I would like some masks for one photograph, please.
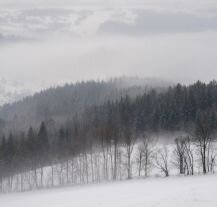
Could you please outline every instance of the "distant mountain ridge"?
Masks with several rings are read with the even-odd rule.
[[[42,120],[51,119],[65,119],[69,117],[75,113],[80,113],[86,108],[95,105],[99,105],[104,103],[110,100],[112,101],[119,100],[121,96],[129,95],[131,97],[135,97],[142,94],[146,91],[152,88],[157,88],[161,89],[167,87],[173,83],[164,80],[153,78],[142,78],[122,77],[120,78],[115,78],[108,81],[88,81],[80,82],[73,84],[66,84],[62,86],[55,87],[39,92],[32,96],[28,96],[16,102],[8,104],[3,105],[0,109],[0,118],[11,124],[13,121],[13,128],[15,127],[22,128],[29,125],[29,123],[33,124],[37,123]]]

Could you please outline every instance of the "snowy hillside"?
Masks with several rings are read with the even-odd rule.
[[[201,175],[202,176],[186,177],[153,178],[134,180],[111,183],[99,184],[86,186],[70,187],[62,189],[47,190],[23,193],[19,193],[3,195],[0,196],[0,207],[39,207],[73,207],[71,206],[80,207],[126,207],[166,207],[170,206],[177,207],[216,207],[217,203],[216,191],[214,190],[216,186],[215,184],[217,179],[216,175],[209,175],[205,176]]]

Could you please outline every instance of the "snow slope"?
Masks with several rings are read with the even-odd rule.
[[[201,175],[202,176],[184,177],[154,178],[134,180],[100,184],[95,184],[87,186],[70,187],[62,189],[57,189],[37,191],[31,192],[0,195],[0,206],[3,207],[70,207],[144,207],[217,207],[216,187],[217,175],[209,175],[205,176]]]

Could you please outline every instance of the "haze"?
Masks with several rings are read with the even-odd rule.
[[[72,2],[68,0],[62,1],[58,0],[50,1],[41,0],[37,1],[17,0],[0,0],[0,76],[12,84],[16,90],[31,91],[37,91],[54,85],[90,79],[106,79],[110,77],[126,75],[131,76],[154,77],[187,83],[200,79],[207,82],[217,77],[217,63],[216,59],[217,49],[217,2],[192,0],[184,2],[180,0],[172,1],[161,0],[143,1],[110,1],[82,0]]]

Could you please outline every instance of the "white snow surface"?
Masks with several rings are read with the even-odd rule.
[[[126,181],[121,181],[83,186],[71,187],[47,190],[35,191],[23,193],[17,193],[0,195],[0,206],[3,207],[70,207],[144,207],[217,207],[217,202],[216,189],[217,179],[217,175],[198,175],[196,176],[183,177],[181,176],[174,176],[166,178],[154,178],[138,179]]]

